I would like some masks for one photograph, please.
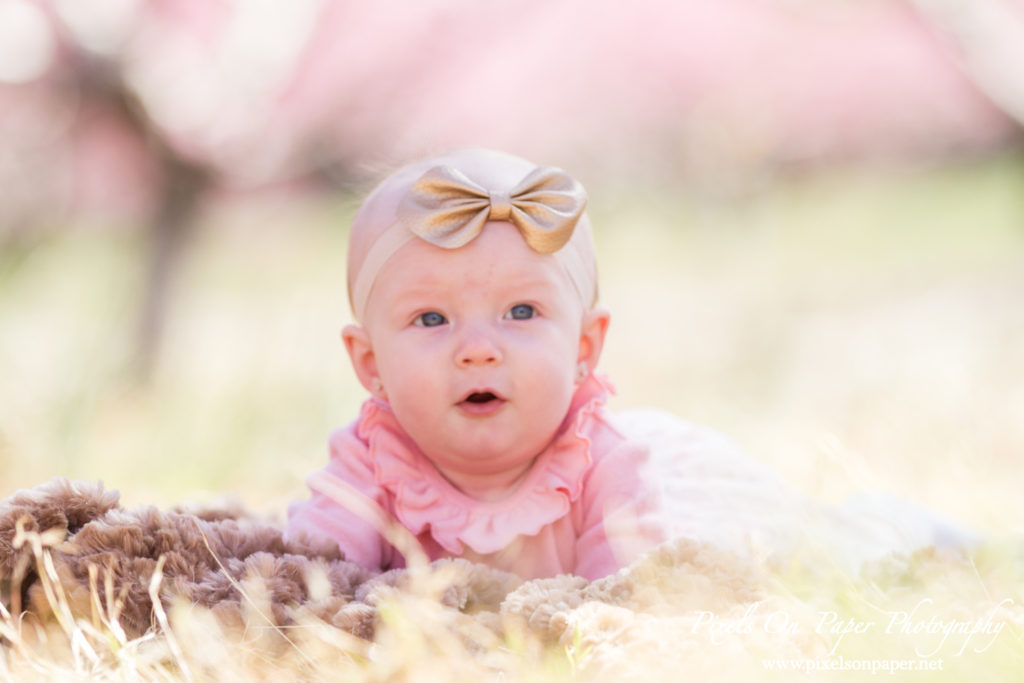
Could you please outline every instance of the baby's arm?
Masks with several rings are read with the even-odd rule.
[[[585,482],[581,508],[581,530],[577,543],[577,559],[576,574],[591,580],[608,575],[629,564],[640,555],[666,540],[659,496],[655,488],[646,481],[648,450],[644,444],[619,438],[619,443],[597,460]],[[595,452],[601,440],[594,439]]]
[[[312,473],[306,481],[313,494],[309,500],[292,503],[289,507],[286,537],[297,540],[304,536],[335,541],[347,559],[369,569],[387,568],[391,564],[393,549],[383,539],[379,531],[382,520],[384,498],[382,490],[376,484],[372,464],[366,456],[367,448],[351,427],[334,432],[330,439],[330,456],[327,466]]]

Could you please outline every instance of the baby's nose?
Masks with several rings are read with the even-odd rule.
[[[460,367],[469,367],[481,365],[496,365],[502,363],[502,354],[500,348],[490,336],[480,331],[472,331],[463,338],[456,352],[456,364]]]

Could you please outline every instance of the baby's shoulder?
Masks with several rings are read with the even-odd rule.
[[[610,414],[610,422],[624,438],[642,441],[653,446],[669,445],[675,448],[688,448],[695,449],[712,448],[717,449],[736,448],[735,444],[723,434],[713,429],[684,419],[672,413],[661,409],[645,407]]]
[[[661,475],[712,477],[777,483],[778,476],[769,468],[751,458],[731,439],[715,429],[689,421],[664,410],[652,408],[636,408],[610,415],[610,422],[625,441],[646,451],[650,466]]]
[[[334,470],[342,470],[348,472],[356,471],[362,474],[368,474],[373,472],[373,461],[370,444],[366,436],[360,433],[358,420],[346,426],[337,428],[331,432],[328,438],[328,447],[329,453],[328,468]]]
[[[360,450],[365,451],[368,447],[368,440],[365,435],[360,435],[359,428],[359,420],[356,420],[343,427],[338,427],[332,430],[328,438],[328,443],[333,455],[336,451],[341,453],[353,450]]]

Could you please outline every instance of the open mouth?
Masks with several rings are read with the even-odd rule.
[[[480,415],[489,414],[498,410],[505,404],[505,399],[501,396],[491,391],[484,390],[480,391],[474,391],[466,395],[459,403],[459,407],[464,411],[471,414]]]

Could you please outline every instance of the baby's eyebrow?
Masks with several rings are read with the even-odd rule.
[[[475,292],[464,281],[451,279],[440,273],[424,273],[412,282],[404,284],[400,290],[393,290],[393,298],[390,305],[396,315],[402,316],[407,309],[440,305],[454,295],[461,295]],[[546,298],[563,286],[570,286],[568,282],[562,284],[550,273],[539,273],[534,269],[516,268],[502,273],[486,289],[502,298],[520,300]]]

